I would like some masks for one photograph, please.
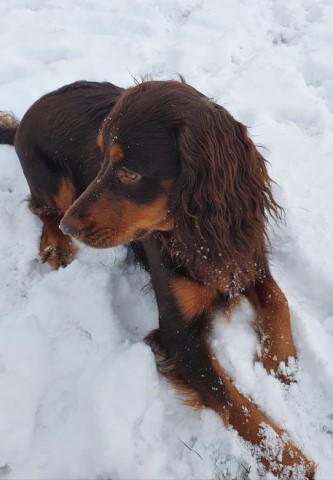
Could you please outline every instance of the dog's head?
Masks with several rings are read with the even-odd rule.
[[[166,231],[173,228],[173,220],[170,210],[171,192],[178,174],[179,166],[175,128],[171,125],[167,113],[170,98],[165,98],[168,89],[156,89],[156,97],[152,87],[159,86],[157,82],[148,82],[125,91],[105,121],[97,138],[98,145],[102,151],[104,159],[101,169],[96,178],[66,213],[61,224],[63,231],[72,235],[84,243],[97,248],[110,247],[146,237],[155,231]]]
[[[173,253],[185,252],[187,263],[199,265],[206,262],[220,264],[222,256],[225,262],[243,254],[245,259],[253,255],[258,245],[262,248],[265,225],[266,211],[278,213],[278,208],[272,196],[265,162],[247,135],[246,128],[238,122],[224,109],[184,82],[170,81],[148,81],[124,91],[113,109],[105,120],[97,139],[104,156],[102,167],[96,178],[65,214],[61,224],[62,231],[76,237],[84,243],[97,248],[110,247],[149,236],[153,232],[170,232]]]

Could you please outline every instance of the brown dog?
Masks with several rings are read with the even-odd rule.
[[[247,399],[238,392],[214,356],[206,339],[213,312],[236,296],[245,296],[257,311],[262,351],[261,359],[266,369],[287,381],[279,371],[279,364],[296,355],[291,332],[288,302],[269,272],[265,242],[267,214],[280,218],[281,210],[273,198],[265,161],[248,136],[246,128],[221,107],[183,81],[147,81],[125,90],[111,84],[80,81],[64,87],[41,98],[28,110],[18,127],[9,117],[2,116],[0,143],[14,143],[31,191],[30,206],[43,222],[40,250],[41,258],[56,268],[69,264],[76,250],[71,237],[93,247],[102,248],[128,243],[137,258],[150,273],[159,309],[160,328],[148,335],[147,341],[155,353],[160,371],[185,393],[188,402],[196,407],[209,407],[219,413],[225,423],[233,426],[243,438],[255,445],[259,458],[268,470],[285,478],[301,474],[313,479],[315,467],[287,438],[285,433],[268,419]],[[268,439],[272,435],[276,439],[274,449]]]

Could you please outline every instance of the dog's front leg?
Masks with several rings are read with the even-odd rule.
[[[246,296],[257,312],[257,324],[261,341],[261,359],[265,368],[270,372],[274,372],[284,383],[289,383],[288,377],[279,368],[282,361],[287,365],[290,358],[296,358],[296,352],[292,336],[288,301],[270,273],[267,273],[264,277],[257,280],[245,293]]]
[[[226,424],[232,425],[245,440],[251,442],[259,459],[268,470],[287,479],[302,472],[305,478],[312,478],[315,466],[304,456],[302,452],[289,441],[286,434],[257,409],[254,404],[238,392],[216,359],[207,341],[207,334],[209,327],[211,311],[214,305],[215,295],[213,289],[183,276],[172,269],[170,260],[162,254],[158,240],[150,239],[144,243],[159,310],[160,328],[152,332],[146,340],[156,355],[159,370],[179,389],[184,401],[198,408],[211,408],[217,412]]]

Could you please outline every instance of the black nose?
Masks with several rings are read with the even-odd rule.
[[[59,227],[64,234],[69,235],[75,238],[80,237],[81,227],[80,221],[73,218],[69,216],[68,218],[65,214],[60,223]]]

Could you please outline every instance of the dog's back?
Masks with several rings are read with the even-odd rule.
[[[56,176],[56,170],[67,171],[70,178],[77,173],[77,178],[73,179],[78,189],[83,191],[96,175],[100,166],[101,154],[97,144],[97,135],[102,122],[114,105],[122,91],[121,88],[106,82],[102,83],[79,81],[61,88],[44,96],[34,103],[21,120],[15,136],[15,147],[27,178],[36,163],[40,171],[41,183],[50,182],[50,189],[56,191],[58,187]],[[36,152],[45,159],[45,163],[35,162]],[[41,165],[45,166],[45,171],[41,171]],[[49,169],[53,171],[50,180]]]

